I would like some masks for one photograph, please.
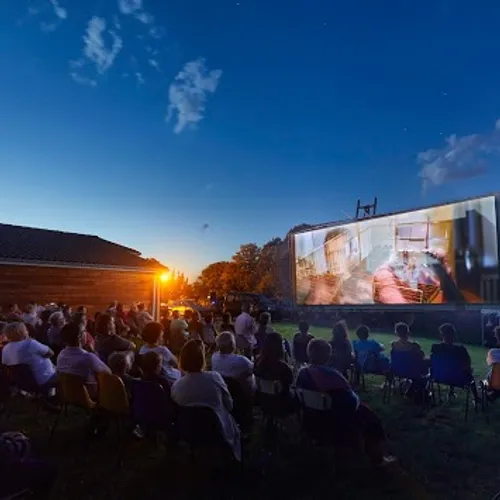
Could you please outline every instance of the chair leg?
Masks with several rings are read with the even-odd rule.
[[[464,418],[466,423],[468,419],[469,404],[470,396],[471,391],[470,388],[466,388],[466,396],[465,409],[465,413]]]

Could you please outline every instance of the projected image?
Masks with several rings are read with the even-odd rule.
[[[295,235],[295,270],[297,303],[302,305],[422,304],[463,303],[492,303],[498,301],[498,250],[495,203],[494,196],[470,201],[351,223],[346,225],[315,230]]]

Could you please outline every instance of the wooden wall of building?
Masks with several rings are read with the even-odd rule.
[[[23,308],[28,302],[33,301],[43,304],[54,302],[62,302],[72,306],[86,305],[91,313],[105,310],[114,299],[127,306],[134,302],[142,301],[150,310],[153,298],[154,275],[149,273],[86,269],[77,269],[50,267],[18,266],[0,265],[0,305],[5,306],[12,303],[16,303]]]

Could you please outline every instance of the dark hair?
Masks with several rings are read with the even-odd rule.
[[[183,371],[195,373],[203,371],[205,364],[205,359],[204,346],[202,340],[193,340],[188,341],[181,349],[179,360],[180,367]]]
[[[145,304],[141,302],[142,303],[137,304],[137,308],[140,312],[141,311],[145,310]]]
[[[111,323],[113,318],[111,314],[105,313],[101,313],[96,319],[95,331],[97,335],[108,335],[110,334],[109,327]]]
[[[231,324],[231,314],[230,314],[226,312],[222,316],[222,320],[223,324]]]
[[[27,327],[28,334],[30,338],[35,338],[36,336],[36,328],[30,323],[25,323],[26,329]]]
[[[187,322],[188,321],[192,318],[193,312],[194,311],[190,309],[186,309],[184,313],[184,318]]]
[[[43,324],[47,324],[49,323],[49,319],[52,313],[53,312],[49,309],[44,309],[40,314],[40,319]]]
[[[213,323],[213,314],[211,313],[207,313],[204,318],[206,323],[209,324]]]
[[[357,337],[361,340],[367,340],[369,336],[370,332],[369,327],[365,325],[361,325],[357,327],[356,333]]]
[[[162,358],[157,352],[153,351],[149,351],[142,355],[141,358],[140,366],[142,370],[145,375],[154,375],[159,373],[161,369],[162,362]]]
[[[87,315],[83,312],[77,312],[73,314],[72,320],[71,322],[76,324],[79,326],[83,326],[81,325],[85,322],[84,326],[86,327],[87,325]]]
[[[301,333],[306,334],[309,330],[310,325],[309,324],[307,321],[303,320],[301,320],[300,322],[299,320],[298,328]]]
[[[156,344],[161,337],[163,332],[163,328],[161,324],[157,322],[148,322],[145,326],[142,332],[142,337],[145,342],[149,344]]]
[[[172,311],[172,317],[175,319],[179,318],[180,314],[178,310],[177,309]]]
[[[408,338],[410,333],[409,328],[407,324],[403,322],[400,322],[395,325],[395,332],[398,337],[404,339]]]
[[[64,344],[70,346],[78,346],[79,344],[81,332],[79,325],[76,323],[68,323],[62,328],[61,333],[61,337]]]
[[[262,312],[260,315],[259,320],[259,325],[262,326],[267,326],[269,323],[271,319],[271,317],[270,313],[266,312]]]
[[[342,320],[335,323],[332,330],[332,334],[333,342],[338,343],[345,343],[348,339],[348,332],[346,322]]]
[[[284,357],[284,352],[283,339],[281,335],[277,332],[273,332],[267,334],[264,341],[261,354],[262,359],[264,359],[268,361],[275,362],[282,360]]]
[[[455,339],[456,335],[456,331],[454,325],[450,323],[444,323],[439,327],[439,331],[442,339],[445,341],[452,341]]]
[[[81,305],[77,307],[76,312],[77,313],[82,313],[86,314],[87,312],[87,307],[83,305]]]

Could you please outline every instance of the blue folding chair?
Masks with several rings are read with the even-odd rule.
[[[435,404],[435,383],[437,386],[437,390],[440,404],[442,402],[440,386],[443,385],[448,386],[450,390],[457,388],[464,390],[466,394],[464,417],[467,421],[470,397],[471,390],[474,394],[475,400],[475,409],[477,413],[477,391],[472,373],[464,369],[463,362],[459,359],[452,356],[440,354],[431,354],[431,389],[433,401]]]
[[[392,391],[395,385],[397,379],[399,383],[400,392],[402,392],[402,386],[401,381],[408,380],[413,383],[417,382],[421,383],[424,387],[427,385],[428,373],[425,363],[420,354],[413,351],[397,351],[393,350],[391,353],[391,360],[390,371],[387,373],[384,388],[383,401],[389,403]]]

